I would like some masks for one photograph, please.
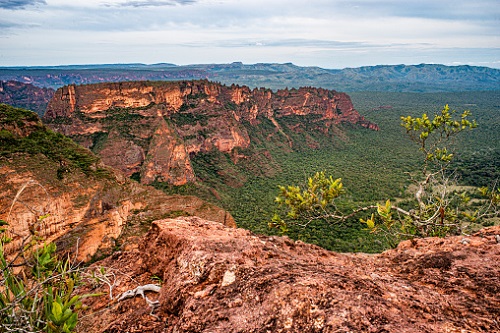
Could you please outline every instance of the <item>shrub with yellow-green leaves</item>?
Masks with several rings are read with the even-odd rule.
[[[37,249],[33,249],[36,243],[31,241],[21,248],[15,257],[9,260],[5,252],[5,244],[11,240],[3,234],[7,230],[3,227],[0,231],[1,236],[0,245],[0,332],[30,332],[69,333],[74,331],[78,320],[78,312],[82,306],[81,300],[83,296],[76,294],[75,285],[79,278],[79,269],[71,266],[69,259],[62,260],[56,256],[56,247],[54,243],[45,244]],[[8,224],[0,219],[0,225],[4,226]]]
[[[477,193],[480,199],[474,201],[464,192],[458,192],[453,188],[456,183],[449,169],[450,163],[454,157],[451,147],[455,136],[464,131],[477,128],[476,120],[469,120],[470,112],[465,111],[459,115],[447,105],[440,112],[431,117],[424,113],[421,117],[401,117],[402,125],[411,140],[417,144],[422,156],[422,167],[419,173],[409,173],[416,189],[413,198],[402,207],[395,205],[389,199],[383,204],[373,204],[348,210],[337,203],[342,194],[345,193],[341,180],[326,176],[323,172],[319,172],[313,177],[309,178],[306,186],[280,186],[280,192],[275,202],[286,210],[286,216],[275,215],[270,225],[286,233],[291,226],[306,227],[317,220],[325,220],[331,223],[342,223],[362,212],[372,211],[371,216],[359,218],[360,222],[366,225],[366,229],[373,233],[383,233],[392,245],[396,245],[400,240],[416,237],[441,236],[464,233],[471,224],[481,223],[486,219],[500,215],[500,189],[495,186],[478,189]]]

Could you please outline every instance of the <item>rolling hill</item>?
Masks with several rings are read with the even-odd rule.
[[[464,66],[448,66],[436,64],[404,65],[386,65],[339,69],[327,69],[316,67],[301,67],[290,63],[280,64],[261,63],[257,64],[245,64],[236,62],[229,64],[204,64],[177,66],[172,64],[157,64],[151,65],[133,64],[85,65],[42,67],[0,67],[0,81],[13,80],[38,86],[56,89],[67,84],[84,84],[106,82],[151,80],[180,80],[207,79],[227,84],[235,84],[276,89],[311,86],[350,92],[357,91],[427,92],[476,91],[500,90],[500,70],[486,67]]]

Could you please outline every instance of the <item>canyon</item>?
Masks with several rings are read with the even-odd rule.
[[[191,157],[211,150],[227,154],[237,163],[248,160],[255,126],[264,126],[263,138],[280,142],[283,148],[294,149],[298,134],[308,134],[311,128],[332,140],[341,133],[339,123],[353,124],[363,130],[377,127],[358,116],[348,99],[331,92],[306,88],[279,92],[284,95],[276,101],[273,92],[237,87],[224,87],[203,81],[169,86],[171,94],[145,83],[142,88],[114,84],[113,98],[80,97],[78,87],[61,89],[50,103],[47,122],[61,133],[68,133],[91,149],[108,152],[102,161],[88,150],[49,129],[31,112],[0,104],[0,219],[9,222],[8,231],[13,240],[5,250],[9,256],[33,237],[57,244],[60,253],[87,263],[86,271],[103,272],[110,283],[83,282],[78,288],[80,294],[97,294],[84,299],[85,307],[79,318],[77,332],[415,332],[500,332],[500,228],[496,226],[484,229],[472,235],[408,240],[381,254],[337,253],[285,237],[256,235],[247,230],[237,228],[230,214],[220,208],[194,197],[177,195],[168,196],[150,186],[130,180],[128,176],[139,172],[143,182],[165,180],[172,183],[188,181]],[[150,285],[157,292],[146,291],[151,307],[143,297],[121,297],[133,290]],[[129,167],[117,171],[103,162],[116,159]],[[312,135],[307,142],[313,147],[321,143]],[[209,127],[212,132],[194,132]],[[155,156],[147,157],[153,149]]]
[[[103,164],[91,152],[47,128],[34,113],[0,104],[0,128],[2,135],[0,139],[0,218],[9,224],[9,235],[12,239],[6,249],[8,255],[13,254],[33,239],[39,238],[47,242],[56,242],[61,252],[73,253],[78,260],[86,261],[103,255],[122,245],[127,246],[134,243],[132,239],[139,237],[148,230],[151,221],[163,217],[185,216],[196,215],[220,222],[233,227],[237,226],[231,215],[223,209],[192,196],[169,196],[151,187],[145,187],[125,177],[122,173]]]

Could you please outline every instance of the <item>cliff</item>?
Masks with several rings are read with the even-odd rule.
[[[471,236],[420,239],[401,243],[397,248],[377,255],[333,253],[312,245],[280,237],[257,236],[243,229],[229,229],[219,224],[193,217],[155,221],[150,232],[143,237],[138,249],[116,253],[111,257],[95,264],[96,268],[103,266],[114,275],[113,301],[106,295],[88,298],[85,303],[90,307],[80,321],[80,332],[233,332],[437,332],[498,332],[500,313],[500,260],[499,227],[493,227]],[[151,276],[157,277],[161,282],[159,294],[147,293],[147,298],[159,301],[153,312],[141,296],[117,302],[119,294],[156,281]],[[107,284],[91,291],[109,292]]]
[[[167,196],[162,192],[127,179],[120,173],[104,165],[88,150],[80,147],[70,140],[46,128],[34,113],[0,104],[0,130],[3,134],[0,138],[0,219],[9,222],[8,231],[13,240],[7,247],[7,253],[12,253],[26,242],[38,237],[48,242],[55,241],[63,252],[74,252],[78,259],[85,260],[108,253],[113,249],[133,246],[135,238],[148,230],[152,220],[165,217],[198,215],[235,227],[235,223],[230,214],[222,209],[193,196]]]
[[[268,89],[253,89],[243,86],[227,86],[203,80],[199,81],[165,82],[123,82],[79,86],[71,85],[58,89],[48,105],[44,120],[51,128],[70,137],[100,155],[105,163],[122,171],[128,176],[138,175],[142,183],[150,184],[156,181],[180,185],[193,181],[195,177],[190,156],[215,151],[232,154],[235,162],[247,157],[235,151],[247,149],[253,144],[252,133],[255,129],[271,124],[266,130],[267,139],[284,142],[295,148],[299,145],[289,134],[297,133],[310,138],[309,147],[316,147],[320,144],[314,140],[315,136],[327,136],[332,138],[341,130],[339,125],[347,123],[377,131],[379,126],[364,119],[354,108],[348,94],[319,88],[284,89],[274,92]]]

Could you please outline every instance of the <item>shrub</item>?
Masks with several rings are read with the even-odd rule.
[[[271,227],[279,228],[283,232],[287,232],[290,225],[305,227],[316,221],[326,220],[332,223],[344,223],[350,218],[364,211],[373,211],[372,215],[360,219],[372,233],[383,233],[393,246],[403,239],[417,237],[440,236],[464,233],[473,223],[480,223],[482,219],[500,215],[500,189],[495,187],[479,189],[483,206],[472,202],[468,194],[464,192],[460,193],[454,190],[455,180],[450,176],[449,167],[454,155],[450,147],[455,136],[463,131],[475,128],[477,122],[469,120],[470,112],[466,111],[458,116],[447,105],[430,119],[425,113],[420,117],[401,117],[401,124],[412,141],[417,143],[422,162],[420,172],[409,177],[416,188],[414,198],[403,208],[394,204],[389,199],[382,204],[369,205],[349,211],[344,209],[345,205],[340,205],[339,199],[344,191],[341,179],[335,179],[320,172],[308,179],[306,186],[281,186],[276,202],[288,212],[284,218],[276,214],[270,223]]]

